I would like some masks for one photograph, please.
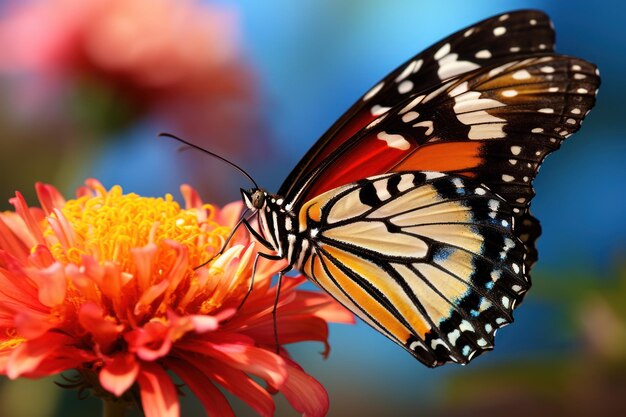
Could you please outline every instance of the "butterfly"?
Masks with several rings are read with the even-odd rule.
[[[451,361],[464,364],[493,347],[496,330],[513,321],[512,314],[530,287],[530,271],[537,258],[535,243],[542,229],[528,207],[534,195],[532,183],[544,158],[577,130],[593,106],[600,81],[597,68],[584,60],[554,53],[555,34],[549,18],[541,11],[523,10],[495,16],[452,34],[404,63],[367,92],[312,146],[274,195],[258,187],[242,191],[242,199],[252,214],[244,223],[257,240],[274,253],[258,256],[288,262],[278,277],[295,268],[378,331],[402,347],[427,366],[434,367]]]

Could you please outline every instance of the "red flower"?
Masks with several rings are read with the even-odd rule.
[[[256,94],[252,72],[242,58],[239,42],[237,15],[232,7],[191,0],[38,0],[26,2],[11,2],[5,6],[0,25],[0,71],[8,75],[17,75],[10,84],[16,93],[14,101],[26,115],[27,120],[61,110],[79,117],[102,118],[106,120],[89,120],[109,129],[138,115],[148,114],[172,124],[169,128],[188,136],[206,137],[208,131],[222,143],[236,149],[250,132],[242,127],[241,114],[247,114],[250,122],[254,113]],[[68,99],[80,101],[68,104]]]
[[[181,186],[187,207],[182,210],[169,194],[164,198],[150,198],[124,193],[118,185],[107,191],[97,181],[91,179],[74,200],[65,201],[53,186],[37,184],[41,208],[29,208],[19,193],[12,200],[16,212],[0,213],[0,372],[12,378],[45,376],[73,369],[79,372],[81,385],[107,401],[128,401],[131,389],[138,391],[146,416],[180,416],[177,390],[166,370],[171,370],[198,396],[210,416],[234,415],[218,385],[242,399],[262,416],[272,416],[275,408],[271,393],[281,391],[296,410],[308,416],[324,416],[329,404],[324,388],[289,358],[283,344],[314,340],[327,344],[327,321],[350,323],[353,316],[324,294],[298,290],[303,278],[287,279],[283,284],[278,310],[279,354],[275,347],[272,314],[276,288],[270,287],[271,277],[282,265],[262,261],[257,269],[253,290],[241,309],[237,308],[248,291],[255,248],[244,231],[238,232],[229,248],[207,266],[193,270],[218,252],[238,216],[242,205],[233,203],[222,210],[203,204],[193,189]]]

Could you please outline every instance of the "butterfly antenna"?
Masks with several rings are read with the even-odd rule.
[[[175,135],[168,133],[161,133],[157,136],[170,138],[178,141],[186,145],[201,151],[218,159],[228,164],[233,167],[241,173],[251,181],[258,190],[259,187],[256,182],[245,170],[234,163],[223,157],[199,146],[194,144]]]

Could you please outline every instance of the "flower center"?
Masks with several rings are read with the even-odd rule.
[[[191,267],[202,264],[214,253],[218,251],[230,230],[213,221],[213,206],[205,205],[202,210],[194,209],[182,209],[169,193],[163,198],[142,197],[133,193],[123,194],[121,186],[114,186],[108,192],[103,188],[97,189],[95,195],[86,195],[74,200],[68,200],[61,210],[62,216],[55,218],[61,226],[57,227],[48,226],[45,235],[51,242],[50,246],[55,259],[64,263],[74,263],[80,265],[82,254],[90,255],[102,262],[106,260],[116,262],[123,271],[127,271],[132,261],[131,249],[143,247],[150,243],[154,243],[161,249],[161,242],[166,239],[175,241],[187,248]]]

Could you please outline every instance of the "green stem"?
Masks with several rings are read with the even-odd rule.
[[[128,403],[121,401],[111,401],[103,400],[103,417],[125,417],[128,410]]]

